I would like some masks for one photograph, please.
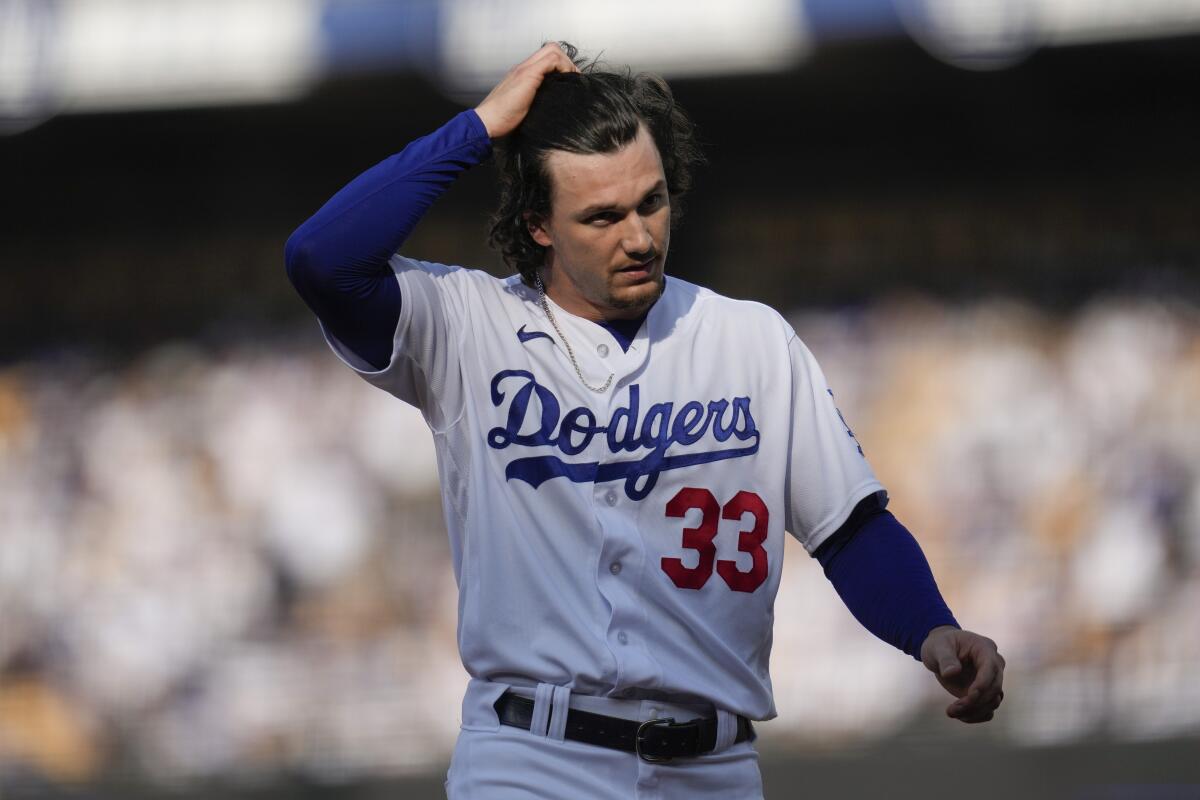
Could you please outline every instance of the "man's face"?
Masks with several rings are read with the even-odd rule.
[[[546,163],[551,185],[551,212],[548,219],[530,219],[529,230],[535,241],[548,249],[542,275],[548,295],[566,311],[592,320],[634,318],[646,311],[662,293],[664,265],[669,243],[671,215],[666,180],[660,156],[650,133],[642,125],[635,139],[614,153],[581,155],[557,150],[548,154]]]

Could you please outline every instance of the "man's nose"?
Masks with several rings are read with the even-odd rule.
[[[623,246],[626,253],[632,256],[646,256],[654,250],[654,241],[644,220],[639,215],[635,214],[625,222],[625,229],[623,237]]]

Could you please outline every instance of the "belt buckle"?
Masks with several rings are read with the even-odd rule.
[[[664,763],[672,760],[672,756],[654,756],[643,752],[642,747],[644,732],[647,728],[661,725],[666,726],[670,726],[675,724],[675,718],[659,718],[645,721],[639,725],[635,738],[635,751],[639,758],[650,763]]]

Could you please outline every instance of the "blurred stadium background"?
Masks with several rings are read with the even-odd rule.
[[[552,37],[668,77],[697,122],[710,157],[673,244],[669,270],[732,295],[766,301],[787,314],[826,368],[844,410],[963,624],[996,638],[1008,660],[1007,700],[993,724],[965,727],[941,716],[946,701],[920,666],[862,631],[802,549],[792,546],[778,602],[773,671],[780,717],[759,727],[767,796],[1200,798],[1200,3],[1195,0],[611,0],[603,3],[473,0],[0,0],[0,798],[438,797],[457,727],[463,674],[454,647],[455,595],[429,439],[417,414],[340,369],[282,272],[285,237],[348,179],[475,101],[509,65]],[[456,184],[405,248],[418,257],[505,271],[483,242],[495,175],[487,164]]]

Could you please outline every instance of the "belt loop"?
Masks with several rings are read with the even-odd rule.
[[[555,686],[552,695],[552,708],[547,733],[548,738],[560,741],[564,741],[571,693],[570,688],[565,686]]]
[[[536,689],[530,729],[531,733],[538,736],[547,736],[547,726],[550,716],[552,699],[555,685],[547,683],[539,683]]]
[[[734,744],[737,734],[737,715],[720,708],[716,708],[717,728],[716,739],[713,752],[720,752]]]

